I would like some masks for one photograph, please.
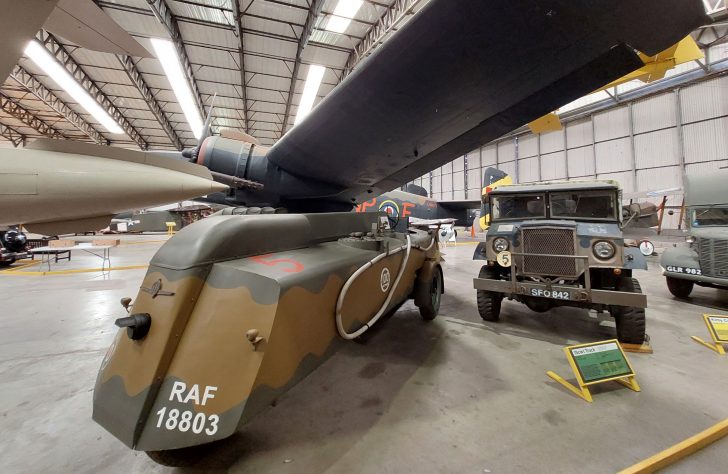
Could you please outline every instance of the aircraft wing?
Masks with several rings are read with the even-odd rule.
[[[42,27],[85,48],[97,51],[143,57],[152,57],[148,51],[108,16],[91,0],[0,0],[0,65],[0,83],[4,82],[18,61],[27,45]]]
[[[598,2],[582,0],[433,0],[369,57],[335,89],[301,122],[276,143],[267,157],[275,164],[297,175],[339,185],[344,189],[340,198],[352,199],[366,194],[386,192],[610,82],[644,65],[637,52],[653,55],[676,43],[697,27],[710,22],[701,0],[606,0]]]

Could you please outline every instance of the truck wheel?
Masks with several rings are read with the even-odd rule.
[[[616,324],[617,338],[620,342],[632,344],[643,344],[645,340],[646,328],[645,309],[636,307],[616,307],[620,309],[612,313]],[[640,284],[637,279],[629,277],[624,277],[619,280],[618,289],[621,291],[636,293],[642,293]]]
[[[671,294],[678,298],[688,298],[692,291],[694,286],[694,282],[689,280],[685,280],[671,277],[667,276],[666,279],[668,288]]]
[[[503,296],[499,293],[482,290],[477,290],[477,305],[480,316],[483,320],[497,322],[499,318]],[[499,279],[498,270],[484,265],[479,272],[479,278],[488,279]]]
[[[437,265],[432,276],[428,281],[418,282],[417,287],[414,292],[415,300],[420,312],[422,319],[428,321],[432,320],[438,315],[441,300],[441,296],[443,292],[443,275],[441,267]]]

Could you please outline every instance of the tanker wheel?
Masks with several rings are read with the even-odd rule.
[[[477,290],[477,303],[478,311],[482,319],[486,321],[496,322],[499,320],[503,296],[501,293],[487,291],[485,290]],[[479,272],[479,278],[488,279],[499,279],[499,274],[498,269],[484,265]]]
[[[620,342],[634,344],[644,344],[646,336],[646,326],[645,309],[636,307],[619,307],[620,310],[612,312],[616,324],[617,338]],[[636,278],[626,277],[622,277],[618,284],[618,290],[633,293],[642,293],[640,285]]]
[[[153,451],[145,451],[149,458],[161,465],[171,467],[180,467],[178,468],[188,467],[194,464],[195,455],[195,451],[189,448],[183,448],[181,449]]]
[[[415,302],[417,303],[422,319],[428,321],[433,320],[437,315],[439,311],[444,285],[442,269],[438,264],[432,276],[428,281],[420,283],[415,291]]]
[[[694,287],[694,282],[689,280],[685,280],[671,277],[667,276],[666,280],[668,288],[671,294],[678,298],[688,298],[692,291]]]

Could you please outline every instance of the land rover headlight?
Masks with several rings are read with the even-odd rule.
[[[603,260],[607,260],[612,258],[615,254],[616,250],[614,245],[610,242],[606,241],[599,241],[594,244],[593,248],[593,252],[596,257]]]
[[[696,240],[694,236],[687,236],[686,238],[686,242],[689,244],[691,244],[695,243]]]
[[[493,242],[493,247],[496,252],[500,252],[507,251],[509,248],[509,243],[507,239],[500,237],[496,238]]]

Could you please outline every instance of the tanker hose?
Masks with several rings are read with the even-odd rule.
[[[344,285],[339,295],[336,306],[336,321],[337,329],[342,338],[349,340],[359,337],[383,316],[392,299],[407,265],[411,251],[411,237],[407,235],[407,244],[397,248],[389,252],[383,253],[368,262],[351,275]],[[342,322],[342,306],[346,295],[350,287],[357,278],[368,269],[386,257],[396,254],[403,250],[407,250],[394,283],[390,287],[389,292],[383,304],[379,310],[366,324],[356,331],[352,333],[347,333]]]

